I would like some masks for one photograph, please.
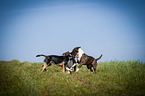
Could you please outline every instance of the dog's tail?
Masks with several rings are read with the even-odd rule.
[[[102,53],[100,57],[96,59],[96,61],[100,59],[102,59],[100,58],[104,55]]]
[[[35,56],[38,57],[42,56],[46,57],[48,56],[42,54],[40,55]]]

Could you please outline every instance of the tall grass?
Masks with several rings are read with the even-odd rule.
[[[71,74],[63,73],[62,71],[62,67],[53,64],[52,66],[46,67],[48,71],[44,72],[40,72],[43,63],[37,63],[21,62],[17,60],[13,60],[13,61],[6,62],[4,61],[0,61],[0,95],[3,96],[10,96],[8,95],[17,96],[53,96],[67,96],[69,95],[74,96],[78,95],[79,96],[111,96],[116,96],[120,95],[125,96],[145,96],[145,64],[141,63],[137,61],[129,61],[125,62],[113,61],[109,62],[99,63],[97,67],[98,71],[98,73],[96,74],[87,70],[86,66],[82,66],[82,68],[78,71],[80,72],[74,72]]]

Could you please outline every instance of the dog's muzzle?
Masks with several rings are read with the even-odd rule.
[[[79,57],[78,54],[74,57],[76,58],[77,57],[78,58]]]

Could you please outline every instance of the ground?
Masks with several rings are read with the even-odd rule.
[[[126,96],[145,96],[145,64],[141,63],[138,61],[132,61],[122,62],[118,61],[106,62],[98,63],[97,69],[98,73],[96,74],[93,72],[88,71],[86,66],[85,65],[78,71],[80,72],[74,72],[71,74],[67,74],[67,72],[63,73],[62,71],[62,67],[52,64],[52,66],[46,67],[47,71],[43,72],[40,72],[42,67],[43,63],[37,63],[21,62],[17,60],[12,60],[14,61],[0,61],[0,95],[3,96],[23,96],[21,95],[28,96],[60,96],[69,96],[67,95],[76,96],[108,96],[117,96],[121,95]]]

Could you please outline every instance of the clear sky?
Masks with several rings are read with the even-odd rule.
[[[107,61],[116,60],[122,61],[125,60],[139,60],[145,63],[145,4],[144,0],[82,0],[29,0],[0,0],[0,60],[9,61],[15,59],[17,59],[23,62],[25,61],[32,62],[43,62],[43,57],[37,58],[36,57],[37,54],[44,54],[49,55],[53,54],[57,55],[61,55],[63,52],[70,51],[77,46],[81,46],[85,53],[96,58],[103,54],[102,59],[98,62],[103,62]]]

